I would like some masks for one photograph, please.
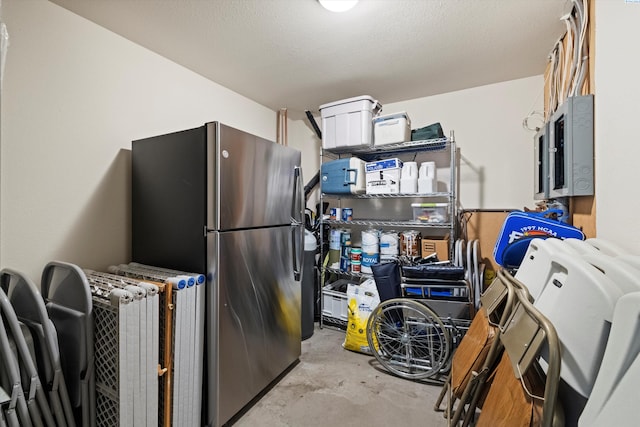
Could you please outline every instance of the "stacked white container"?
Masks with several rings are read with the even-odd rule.
[[[400,187],[400,194],[414,194],[418,192],[418,171],[416,162],[404,162],[401,172]]]
[[[418,183],[418,193],[425,194],[437,192],[437,186],[436,169],[435,162],[422,162],[419,170]]]

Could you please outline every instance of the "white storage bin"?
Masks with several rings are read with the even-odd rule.
[[[326,285],[322,291],[323,304],[322,315],[327,318],[333,319],[335,321],[348,322],[348,309],[346,291],[347,281],[343,280]]]
[[[444,223],[449,221],[449,203],[412,203],[411,206],[413,210],[413,220],[426,223]]]
[[[382,116],[380,116],[374,119],[374,145],[377,146],[389,144],[405,142],[411,140],[411,123],[406,111]]]
[[[361,96],[324,104],[319,107],[321,115],[322,127],[322,148],[332,151],[347,151],[356,148],[369,147],[373,145],[373,118],[381,111],[382,106],[370,96]]]

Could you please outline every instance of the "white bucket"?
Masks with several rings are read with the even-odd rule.
[[[380,255],[399,255],[399,234],[395,231],[388,231],[380,233]]]
[[[379,230],[373,229],[362,231],[362,253],[379,253],[379,237],[380,233]]]
[[[371,266],[380,263],[380,257],[379,253],[367,253],[363,252],[361,260],[361,272],[363,273],[372,274]]]

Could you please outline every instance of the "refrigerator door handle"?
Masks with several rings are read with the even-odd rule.
[[[295,165],[294,170],[295,181],[294,182],[294,190],[292,208],[292,219],[291,223],[292,227],[292,262],[293,266],[294,278],[297,282],[301,280],[302,272],[302,264],[304,245],[304,224],[303,220],[304,216],[304,203],[301,168]]]

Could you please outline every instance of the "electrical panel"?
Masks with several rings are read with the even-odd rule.
[[[534,137],[534,200],[546,200],[549,196],[549,123],[545,123],[543,127],[538,132]]]
[[[548,153],[548,197],[553,198],[569,196],[585,196],[594,194],[594,140],[593,95],[570,97],[554,112],[549,121],[547,131],[549,148]]]

